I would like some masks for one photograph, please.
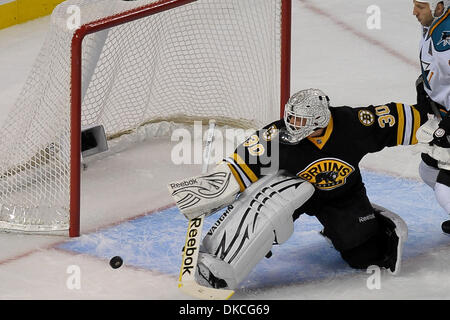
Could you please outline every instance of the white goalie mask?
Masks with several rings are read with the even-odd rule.
[[[306,89],[298,92],[291,96],[289,100],[285,106],[284,119],[287,131],[289,135],[289,142],[293,143],[297,143],[311,134],[315,130],[319,128],[324,128],[328,125],[331,115],[329,108],[329,98],[325,93],[318,89]]]

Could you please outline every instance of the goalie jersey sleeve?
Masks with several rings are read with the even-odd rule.
[[[262,176],[281,170],[285,170],[306,180],[313,184],[319,192],[327,192],[328,196],[337,195],[350,188],[363,186],[358,164],[366,154],[379,151],[386,147],[415,144],[417,140],[415,134],[417,130],[427,119],[426,112],[405,104],[397,103],[390,103],[385,105],[355,108],[349,107],[330,107],[331,115],[330,121],[322,136],[314,138],[305,138],[297,144],[284,143],[282,137],[287,132],[282,119],[268,125],[251,135],[245,142],[238,146],[234,153],[226,159],[239,184],[242,191]]]

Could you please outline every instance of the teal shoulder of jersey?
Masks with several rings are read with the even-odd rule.
[[[432,25],[433,30],[431,35],[433,44],[436,51],[441,52],[445,51],[450,50],[450,9],[448,9],[446,14],[440,19],[436,22],[434,28]]]

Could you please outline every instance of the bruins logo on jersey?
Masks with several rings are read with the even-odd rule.
[[[368,110],[360,110],[358,113],[358,117],[360,122],[365,126],[370,126],[374,123],[375,119],[375,117],[372,112],[371,112]]]
[[[271,126],[266,130],[264,131],[262,135],[264,140],[268,141],[272,141],[277,135],[278,134],[278,130],[275,124]]]
[[[341,186],[345,184],[347,178],[351,173],[355,171],[355,168],[349,164],[341,160],[333,158],[327,158],[323,159],[319,159],[311,164],[305,169],[297,174],[298,176],[314,185],[319,189],[324,190],[331,190]]]

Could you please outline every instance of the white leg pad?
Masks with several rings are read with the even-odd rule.
[[[294,227],[292,216],[295,210],[307,201],[314,192],[314,187],[308,182],[293,176],[277,173],[279,174],[264,177],[244,191],[212,227],[203,240],[201,251],[199,255],[199,270],[206,267],[216,278],[223,279],[227,284],[228,288],[233,289],[249,274],[256,265],[271,249],[274,243],[282,244],[292,235]]]

